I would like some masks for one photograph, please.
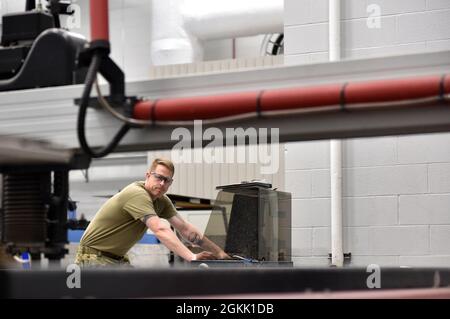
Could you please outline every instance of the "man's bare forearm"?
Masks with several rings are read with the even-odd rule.
[[[193,259],[195,254],[192,253],[176,236],[171,229],[160,229],[159,231],[155,233],[156,237],[170,250],[172,251],[177,255],[188,261],[192,260]]]
[[[228,256],[220,247],[210,240],[205,236],[203,236],[202,239],[199,239],[196,244],[200,246],[203,249],[212,253],[217,257],[215,258],[221,258],[219,259],[227,258]]]
[[[230,258],[220,247],[209,239],[190,224],[187,224],[187,226],[181,233],[184,238],[193,244],[202,248],[202,249],[211,253],[218,259],[225,259]]]

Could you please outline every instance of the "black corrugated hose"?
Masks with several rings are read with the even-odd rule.
[[[81,147],[86,154],[93,158],[99,158],[108,155],[117,145],[130,128],[129,124],[124,124],[117,133],[108,145],[97,151],[94,151],[88,144],[85,134],[85,123],[87,110],[89,103],[90,95],[94,81],[96,80],[96,76],[102,62],[103,57],[101,53],[98,53],[93,55],[86,77],[85,84],[80,104],[80,109],[78,114],[77,127],[78,138]]]

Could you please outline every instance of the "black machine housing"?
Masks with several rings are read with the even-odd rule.
[[[192,262],[194,267],[204,264],[210,267],[292,267],[291,230],[291,193],[283,192],[273,189],[271,184],[263,182],[243,182],[239,184],[225,185],[216,187],[219,191],[204,234],[225,251],[234,260],[213,260]]]
[[[85,48],[87,41],[81,36],[56,27],[60,23],[55,21],[55,16],[43,11],[35,10],[18,13],[9,14],[2,16],[2,37],[0,49],[0,91],[5,91],[43,87],[77,84],[83,83],[86,75],[86,68],[80,68],[77,64],[79,54]]]
[[[29,253],[32,259],[39,260],[42,254],[51,261],[60,261],[69,251],[64,247],[68,242],[68,230],[72,225],[68,222],[69,188],[69,170],[89,168],[90,158],[83,154],[68,152],[66,161],[58,162],[49,160],[44,162],[37,157],[33,159],[37,152],[35,146],[43,144],[42,154],[45,154],[44,144],[30,140],[22,150],[23,154],[28,152],[29,156],[25,159],[19,160],[15,163],[11,162],[0,162],[0,249],[11,255],[19,255],[23,253]]]
[[[0,241],[6,248],[6,252],[12,255],[19,255],[25,252],[30,253],[32,259],[40,259],[42,253],[50,260],[59,260],[68,252],[64,245],[68,242],[67,237],[68,175],[68,169],[53,169],[41,170],[30,167],[29,169],[4,171],[2,178],[2,187],[0,217]]]

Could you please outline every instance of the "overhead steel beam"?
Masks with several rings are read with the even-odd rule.
[[[69,164],[73,155],[71,151],[66,149],[58,149],[46,142],[42,141],[6,136],[0,136],[0,166],[6,165],[49,164]]]
[[[324,84],[398,78],[411,76],[432,75],[450,73],[450,51],[438,52],[307,65],[275,67],[172,78],[127,83],[127,94],[145,97],[150,99],[176,97],[205,95]],[[279,128],[279,142],[337,138],[347,138],[383,135],[440,132],[450,131],[450,107],[444,104],[423,105],[386,110],[354,111],[313,114],[301,114],[280,118],[247,119],[213,126],[220,129],[225,137],[225,129],[235,127],[262,129]],[[79,149],[76,130],[78,107],[74,105],[73,100],[81,96],[82,86],[71,86],[0,93],[0,134],[8,136],[30,137],[48,140],[65,148]],[[179,141],[170,139],[174,127],[161,127],[157,126],[144,129],[132,129],[120,144],[117,151],[130,151],[164,149],[170,148]],[[89,109],[87,121],[87,136],[91,146],[101,146],[106,144],[120,127],[120,122],[101,109]],[[192,127],[187,127],[192,137],[202,141],[202,134],[194,134]],[[203,129],[210,127],[205,125]]]

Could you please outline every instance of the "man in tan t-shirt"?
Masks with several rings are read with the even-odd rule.
[[[79,266],[101,266],[129,264],[126,254],[131,247],[140,240],[149,228],[162,243],[177,255],[188,261],[210,259],[225,259],[230,258],[224,251],[205,236],[195,227],[180,216],[171,201],[165,194],[173,181],[174,165],[169,159],[155,159],[146,175],[145,181],[132,183],[107,201],[99,210],[87,228],[80,242],[75,261]],[[161,218],[167,219],[172,226],[188,241],[206,250],[195,255],[184,245],[170,228]]]

